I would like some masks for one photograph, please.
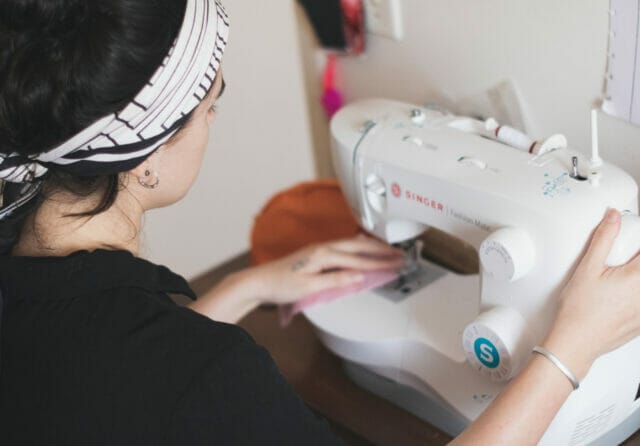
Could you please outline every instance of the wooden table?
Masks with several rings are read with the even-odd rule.
[[[406,412],[358,387],[349,380],[343,370],[340,360],[323,347],[315,336],[309,323],[302,317],[296,317],[288,327],[281,329],[278,322],[277,311],[272,308],[261,308],[246,317],[241,324],[258,342],[269,350],[281,371],[308,405],[331,421],[348,444],[357,445],[375,444],[382,445],[434,445],[445,445],[451,438]]]
[[[297,317],[286,329],[281,329],[278,322],[277,311],[273,308],[259,308],[240,323],[258,342],[269,350],[283,374],[301,396],[311,407],[331,421],[341,437],[350,445],[404,445],[438,446],[446,444],[451,438],[434,427],[403,410],[361,389],[351,382],[343,371],[340,360],[323,347],[316,337],[309,323],[303,317]],[[640,446],[640,431],[634,437],[626,442],[624,446]]]
[[[450,440],[449,436],[409,413],[358,387],[346,376],[339,359],[322,346],[308,322],[302,317],[296,317],[288,327],[281,328],[275,307],[261,307],[250,314],[239,324],[252,335],[257,342],[269,351],[283,374],[309,406],[329,420],[337,433],[348,445],[357,446],[369,445],[436,446],[444,445]],[[200,294],[230,272],[248,265],[248,256],[241,256],[192,282],[193,289]],[[640,446],[640,431],[623,444],[627,446]],[[468,265],[469,261],[463,254],[459,261]]]

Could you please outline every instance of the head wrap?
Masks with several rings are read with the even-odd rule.
[[[9,217],[38,193],[41,183],[40,178],[52,167],[79,176],[112,174],[129,170],[136,166],[174,135],[186,121],[189,114],[203,100],[210,89],[218,72],[228,36],[229,25],[227,15],[219,0],[187,0],[183,24],[175,41],[161,65],[143,88],[125,108],[118,112],[104,117],[60,145],[40,154],[27,157],[18,153],[0,154],[0,180],[11,183],[20,183],[11,187],[12,191],[9,201],[5,192],[3,207],[0,211],[0,220]]]

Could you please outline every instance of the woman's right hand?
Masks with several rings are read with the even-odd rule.
[[[594,360],[599,356],[612,350],[640,335],[640,255],[634,258],[626,264],[618,267],[608,267],[605,262],[620,229],[621,215],[616,210],[609,210],[595,231],[587,251],[579,263],[572,277],[561,293],[561,304],[553,327],[544,343],[545,348],[551,351],[562,361],[581,379],[585,376]]]
[[[640,334],[640,257],[635,258],[625,265],[617,267],[607,267],[605,263],[620,227],[621,217],[617,211],[609,211],[594,233],[590,245],[561,294],[562,301],[553,327],[543,346],[560,359],[581,381],[597,357],[622,345]],[[545,358],[533,354],[529,363],[500,394],[496,399],[466,431],[451,443],[460,446],[484,444],[503,445],[537,444],[573,389],[572,385],[558,369]]]

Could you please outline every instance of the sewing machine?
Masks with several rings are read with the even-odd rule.
[[[429,227],[435,227],[472,245],[477,250],[481,265],[479,275],[461,275],[419,258],[398,281],[378,290],[364,292],[304,310],[325,345],[344,360],[347,371],[356,382],[455,436],[483,411],[527,361],[534,346],[541,343],[557,312],[559,291],[569,277],[593,230],[610,206],[625,212],[620,234],[608,261],[612,266],[624,263],[640,249],[637,185],[626,172],[601,160],[595,143],[591,158],[569,148],[560,134],[541,142],[533,142],[512,129],[502,131],[498,123],[456,116],[415,105],[376,99],[363,101],[345,107],[331,120],[334,164],[350,206],[364,229],[391,243],[410,244]],[[618,444],[640,428],[640,338],[598,359],[578,390],[572,393],[543,437],[541,445]]]

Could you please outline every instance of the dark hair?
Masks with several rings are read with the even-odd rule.
[[[167,54],[180,29],[186,6],[185,0],[0,0],[0,152],[33,155],[55,147],[102,117],[118,111],[125,107],[145,85]],[[100,192],[104,194],[96,207],[77,215],[92,216],[109,209],[114,202],[120,187],[118,175],[77,177],[52,169],[45,176],[42,200],[46,199],[47,191],[65,190],[79,196],[86,196]]]

